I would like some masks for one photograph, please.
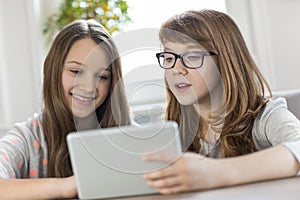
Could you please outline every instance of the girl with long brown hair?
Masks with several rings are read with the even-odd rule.
[[[110,35],[100,24],[93,20],[79,20],[70,24],[58,33],[49,51],[44,63],[43,93],[44,107],[41,114],[36,114],[23,123],[17,123],[0,141],[0,199],[39,199],[62,198],[74,198],[77,194],[75,179],[73,174],[66,142],[66,137],[68,133],[79,130],[102,128],[125,125],[130,123],[128,103],[126,99],[122,77],[121,65],[118,52]]]
[[[157,161],[172,162],[169,167],[145,174],[145,178],[152,187],[164,194],[168,194],[194,190],[201,190],[259,181],[300,175],[299,169],[300,155],[300,122],[287,108],[285,99],[281,98],[273,99],[269,86],[253,60],[237,25],[227,14],[211,10],[203,10],[199,11],[189,11],[173,16],[162,25],[159,36],[164,51],[156,54],[160,67],[164,69],[168,98],[168,104],[166,114],[166,119],[175,121],[179,124],[183,149],[187,152],[175,159],[174,156],[153,154],[144,157],[146,161]]]

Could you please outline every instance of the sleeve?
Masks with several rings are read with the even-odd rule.
[[[272,107],[266,108],[259,120],[257,128],[254,135],[254,140],[257,145],[260,149],[266,148],[278,145],[282,145],[289,149],[289,150],[300,164],[300,122],[287,108],[286,103],[284,99],[279,99]],[[300,176],[300,170],[297,175]]]
[[[270,116],[270,122],[267,123],[267,135],[269,139],[273,146],[281,144],[287,148],[288,148],[290,152],[291,152],[298,162],[300,165],[300,123],[298,119],[291,113],[286,109],[279,109],[276,111],[274,111],[274,114]],[[300,176],[300,169],[297,174],[297,176]]]
[[[282,144],[291,151],[297,160],[299,164],[300,162],[300,140],[297,141],[289,142]],[[297,174],[297,176],[300,176],[300,168]]]
[[[28,144],[25,137],[23,132],[24,130],[18,128],[18,125],[15,125],[12,130],[11,130],[4,136],[0,139],[0,178],[27,178],[22,176],[29,173],[25,173],[28,171],[28,165],[27,163],[29,155],[28,148]],[[29,131],[28,129],[25,131]]]
[[[300,123],[299,121],[291,112],[284,108],[280,108],[275,110],[269,115],[269,117],[267,121],[266,120],[265,129],[266,136],[271,145],[273,146],[289,142],[296,141],[300,141]]]

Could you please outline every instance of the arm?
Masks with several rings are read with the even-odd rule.
[[[38,131],[39,130],[38,126],[30,126],[35,122],[31,119],[27,124],[19,123],[14,126],[7,134],[0,139],[0,199],[40,199],[63,198],[67,198],[76,197],[77,193],[76,183],[74,176],[66,178],[47,178],[47,169],[44,164],[44,160],[48,161],[46,155],[47,149],[43,133]],[[42,145],[35,145],[35,142],[37,142]],[[32,170],[37,173],[31,173]],[[38,137],[40,140],[36,140]]]
[[[299,170],[300,154],[300,125],[299,120],[286,109],[286,104],[284,100],[280,99],[270,102],[260,117],[255,120],[255,124],[253,128],[253,137],[255,143],[260,151],[252,154],[232,158],[220,159],[203,158],[203,156],[196,154],[186,153],[170,166],[161,170],[151,173],[146,174],[145,177],[151,186],[156,188],[162,193],[175,193],[185,191],[207,189],[227,186],[247,183],[266,180],[295,176]],[[163,155],[152,155],[145,160],[171,162],[170,157]]]
[[[76,198],[77,192],[75,180],[74,176],[66,178],[53,178],[31,179],[0,179],[0,199],[51,199],[72,198]]]
[[[290,151],[286,148],[281,145],[274,147],[251,154],[234,158],[223,159],[223,163],[225,167],[229,173],[227,178],[229,185],[233,185],[246,183],[260,181],[282,178],[295,176],[299,170],[299,163]]]
[[[228,186],[266,180],[288,177],[295,176],[299,168],[299,164],[290,151],[282,146],[278,146],[265,150],[244,156],[222,159],[218,159],[204,158],[203,156],[193,153],[186,153],[171,165],[163,169],[149,173],[144,176],[150,186],[156,188],[160,192],[164,194],[169,194],[187,191],[198,190],[202,190]],[[168,162],[171,157],[164,155],[150,155],[145,158],[148,161],[159,161]]]

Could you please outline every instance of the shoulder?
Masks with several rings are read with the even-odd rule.
[[[296,140],[300,139],[300,123],[298,119],[288,110],[286,100],[283,98],[278,98],[274,99],[270,99],[266,104],[265,107],[258,115],[255,120],[252,133],[255,140],[262,142],[263,140],[268,146],[272,146],[283,142]]]
[[[42,118],[42,114],[34,113],[33,116],[29,117],[26,121],[22,122],[15,123],[13,127],[8,133],[9,134],[15,134],[20,136],[18,137],[21,137],[27,140],[29,139],[31,140],[35,140],[39,141],[44,139],[42,124],[41,122]]]
[[[274,125],[275,122],[286,121],[294,121],[298,122],[299,120],[289,111],[287,106],[287,102],[285,99],[285,98],[280,97],[275,99],[270,99],[266,104],[264,109],[260,112],[256,119],[258,121],[261,123],[271,123]]]
[[[282,114],[287,115],[290,117],[292,116],[291,112],[289,111],[287,106],[287,102],[284,98],[280,97],[281,98],[271,99],[267,102],[265,106],[260,112],[257,116],[255,120],[257,122],[263,123],[267,123],[268,121],[273,119],[274,120],[282,115]]]
[[[4,162],[1,163],[12,170],[1,175],[0,176],[7,177],[25,177],[32,176],[36,177],[36,175],[32,175],[31,172],[32,169],[40,169],[43,176],[46,172],[45,169],[41,170],[40,166],[42,166],[45,159],[47,159],[47,147],[45,138],[42,130],[41,123],[41,114],[32,114],[34,115],[23,122],[15,123],[13,127],[0,139],[0,153],[8,158],[5,164]],[[19,164],[22,163],[22,165]]]
[[[287,109],[287,102],[285,98],[279,97],[280,98],[272,99],[271,99],[267,102],[265,107],[262,113],[263,116],[269,115],[270,114],[276,110],[279,109]]]
[[[33,130],[31,129],[36,129],[37,127],[41,128],[42,124],[41,126],[41,121],[42,115],[38,113],[34,113],[31,117],[27,118],[27,120],[22,122],[18,122],[14,124],[13,128],[28,129]]]

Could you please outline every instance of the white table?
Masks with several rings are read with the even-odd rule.
[[[118,200],[180,200],[196,199],[200,200],[205,199],[237,200],[273,200],[277,200],[281,199],[288,200],[300,200],[300,176],[295,178],[291,178],[255,183],[242,185],[211,190],[205,191],[194,192],[172,195],[155,195],[141,196],[122,198],[118,198]]]

